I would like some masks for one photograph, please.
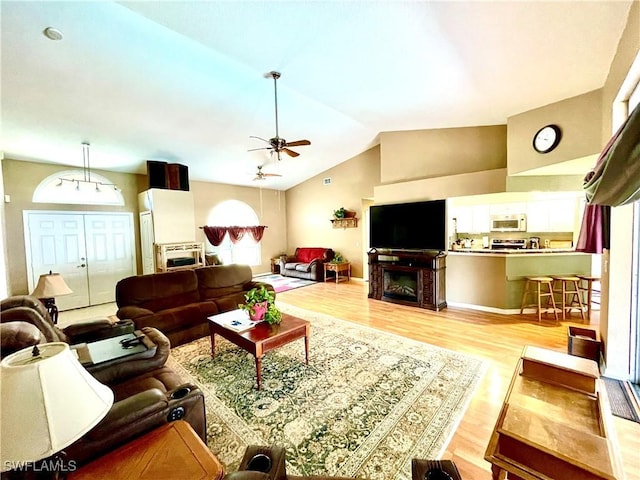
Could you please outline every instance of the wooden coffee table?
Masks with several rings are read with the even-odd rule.
[[[310,326],[309,322],[287,314],[282,313],[282,322],[278,325],[271,325],[266,322],[261,322],[249,330],[238,332],[221,326],[210,319],[209,324],[212,357],[215,357],[215,335],[218,334],[253,355],[255,359],[257,383],[258,391],[261,385],[261,365],[263,355],[268,352],[300,338],[305,338],[305,357],[307,366],[309,359],[309,348]]]

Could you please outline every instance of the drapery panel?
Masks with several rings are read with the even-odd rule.
[[[640,199],[640,105],[638,105],[609,141],[601,153],[593,170],[588,173],[585,177],[583,185],[588,203],[585,208],[576,250],[587,253],[602,253],[603,249],[610,249],[610,223],[611,207],[631,203]]]
[[[640,199],[640,105],[638,105],[611,139],[601,154],[595,167],[585,178],[584,188],[589,204],[616,206],[632,203]]]
[[[268,227],[263,225],[256,226],[207,226],[199,227],[204,230],[205,235],[210,243],[215,246],[219,246],[228,232],[230,239],[234,244],[238,242],[248,233],[253,238],[255,242],[260,242],[264,234],[264,230]]]

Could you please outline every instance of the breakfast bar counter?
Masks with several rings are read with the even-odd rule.
[[[519,313],[521,300],[527,276],[571,275],[591,275],[591,255],[571,250],[550,249],[530,250],[494,250],[486,249],[478,250],[464,249],[447,252],[447,269],[446,282],[447,300],[449,305],[492,311],[505,314]]]

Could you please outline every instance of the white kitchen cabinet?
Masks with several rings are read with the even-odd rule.
[[[489,205],[465,205],[456,207],[452,212],[451,216],[457,220],[457,232],[464,234],[471,234],[488,233],[490,230],[490,220]]]
[[[573,232],[576,228],[576,200],[573,198],[553,198],[555,199],[538,200],[530,202],[527,209],[527,231],[533,233],[539,232],[543,233],[562,232]]]
[[[472,206],[458,206],[454,211],[451,216],[456,219],[456,233],[471,233],[473,229],[473,223]]]
[[[148,211],[152,212],[153,236],[155,243],[167,243],[190,242],[195,241],[195,219],[193,193],[189,191],[158,189],[150,189],[138,195],[139,210],[143,212]]]
[[[166,258],[162,259],[155,249],[158,244],[174,244],[183,243],[190,244],[195,242],[195,220],[193,194],[189,191],[158,189],[150,189],[139,194],[138,199],[140,214],[140,232],[143,274],[166,270]],[[196,255],[194,252],[188,255]]]

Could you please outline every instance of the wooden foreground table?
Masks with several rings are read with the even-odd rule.
[[[67,476],[68,480],[123,480],[128,479],[221,480],[224,475],[223,466],[187,422],[179,420],[164,425],[97,459]]]
[[[493,479],[556,480],[612,480],[624,478],[621,460],[607,394],[596,363],[590,360],[526,345],[517,367],[485,454],[485,459],[492,464]]]

